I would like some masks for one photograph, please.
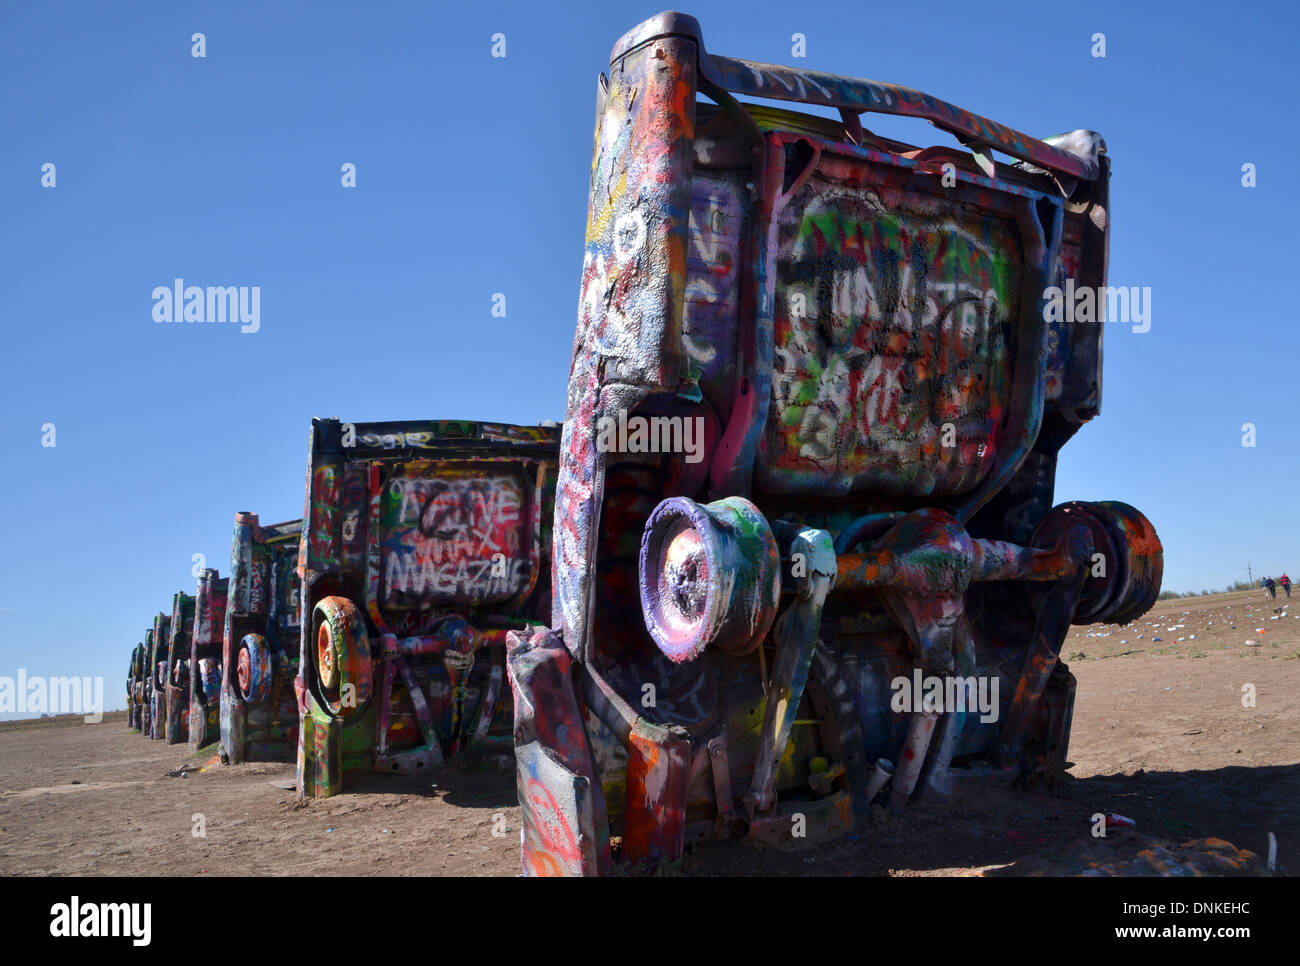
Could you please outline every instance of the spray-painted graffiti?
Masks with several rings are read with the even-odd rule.
[[[985,476],[992,463],[1008,388],[1006,335],[1010,314],[1019,303],[1019,251],[1012,224],[992,216],[958,215],[956,206],[926,212],[904,192],[888,187],[856,188],[813,177],[783,213],[777,278],[772,403],[760,451],[759,479],[775,487],[825,493],[870,488],[883,493],[937,495],[964,492]]]
[[[1069,623],[1130,619],[1149,608],[1159,587],[1162,552],[1148,520],[1123,503],[1051,504],[1057,450],[1100,404],[1099,330],[1045,325],[1040,294],[1063,268],[1095,287],[1105,282],[1108,161],[1098,150],[1075,154],[906,88],[707,55],[695,20],[669,12],[636,27],[618,42],[598,104],[583,272],[559,475],[552,577],[555,627],[509,634],[524,874],[603,874],[613,864],[673,860],[689,842],[739,831],[769,845],[791,841],[793,818],[811,836],[866,830],[877,798],[902,815],[915,789],[951,796],[970,775],[1057,784],[1066,760],[1075,681],[1058,657]],[[609,451],[596,444],[600,422],[620,414],[701,418],[711,458],[699,473],[675,453]],[[914,670],[986,681],[1014,697],[994,715],[893,706],[890,682]],[[970,149],[916,148],[875,137],[860,120],[870,110],[922,118],[962,137]],[[794,100],[841,108],[840,120],[745,104],[728,95]],[[1124,572],[1117,580],[1092,576],[1086,564],[1097,547]],[[1000,168],[989,147],[1031,163]]]
[[[500,475],[445,479],[403,476],[390,478],[381,512],[384,532],[383,567],[386,604],[396,605],[424,602],[469,600],[498,601],[509,599],[526,589],[530,576],[525,496],[518,477]]]
[[[302,520],[263,525],[255,513],[239,512],[235,518],[220,662],[222,673],[219,706],[220,755],[225,763],[238,764],[246,760],[287,759],[295,754],[300,721],[292,682],[296,677],[299,652],[300,593],[297,572]]]
[[[549,615],[548,558],[559,428],[451,421],[354,424],[314,420],[305,525],[309,539],[299,567],[303,589],[300,673],[295,682],[301,716],[298,777],[301,797],[329,796],[341,791],[347,775],[362,771],[417,773],[465,750],[509,741],[511,707],[505,683],[505,633]]]
[[[170,656],[165,690],[167,715],[165,729],[166,740],[171,744],[187,741],[190,715],[190,680],[192,635],[195,613],[195,597],[181,592],[174,594],[171,627]]]
[[[720,382],[730,377],[729,367],[734,364],[736,334],[733,327],[739,310],[745,236],[743,230],[749,215],[749,197],[739,176],[722,177],[703,174],[692,180],[689,246],[687,260],[688,276],[683,308],[683,345],[701,382],[718,394],[730,390]]]
[[[552,792],[536,778],[530,779],[525,790],[525,796],[534,819],[539,847],[530,852],[534,865],[532,872],[536,875],[558,875],[569,868],[581,868],[582,858],[575,835],[564,812],[558,805]]]
[[[147,692],[150,705],[148,715],[148,734],[151,739],[162,740],[166,738],[167,707],[166,692],[171,634],[171,615],[160,612],[154,617],[152,641],[147,670]]]
[[[144,690],[143,673],[146,652],[144,642],[135,646],[132,651],[127,683],[128,721],[130,729],[134,732],[140,732],[142,728],[142,706]]]
[[[196,591],[193,628],[190,657],[189,684],[190,697],[189,746],[194,752],[218,740],[220,733],[219,709],[222,674],[222,651],[229,580],[220,578],[217,569],[203,569]]]

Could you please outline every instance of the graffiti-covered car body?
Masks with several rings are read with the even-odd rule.
[[[142,707],[144,688],[145,644],[139,643],[132,649],[127,682],[128,722],[130,730],[137,732],[141,731],[142,723]]]
[[[217,569],[205,568],[200,576],[196,590],[190,649],[188,684],[189,688],[189,717],[188,742],[191,750],[195,751],[217,741],[220,735],[220,707],[225,619],[229,580],[220,577]]]
[[[148,669],[149,674],[147,695],[149,703],[147,733],[151,739],[162,740],[166,738],[166,722],[167,718],[166,691],[170,652],[171,614],[160,612],[154,618],[150,642]]]
[[[302,525],[301,519],[262,526],[256,513],[236,513],[224,617],[220,710],[220,756],[225,763],[238,764],[246,760],[292,760],[297,746],[298,718],[293,683],[298,671],[300,591],[296,569]]]
[[[179,591],[174,596],[170,624],[171,632],[165,696],[166,719],[164,732],[166,741],[170,744],[187,742],[190,714],[190,687],[191,647],[196,597]]]
[[[1101,323],[1053,319],[1052,286],[1103,287],[1107,264],[1109,159],[1092,131],[1041,141],[907,88],[708,54],[695,19],[669,12],[637,26],[617,43],[599,89],[584,263],[555,513],[553,628],[509,637],[525,873],[593,875],[625,862],[671,861],[693,840],[739,831],[769,844],[864,828],[878,794],[901,814],[916,788],[951,796],[972,780],[1058,779],[1065,768],[1075,681],[1058,654],[1070,622],[1127,621],[1149,609],[1159,589],[1163,550],[1147,519],[1123,503],[1052,504],[1057,450],[1100,409]],[[874,135],[862,122],[868,111],[925,119],[966,146],[919,148]],[[738,101],[743,96],[838,109],[837,119]]]
[[[458,421],[412,421],[346,424],[333,419],[313,420],[300,571],[304,588],[301,669],[297,684],[302,722],[297,785],[302,798],[338,793],[347,775],[356,772],[417,773],[469,748],[511,744],[509,688],[505,681],[505,633],[549,619],[550,517],[556,474],[559,428]]]
[[[150,664],[153,654],[153,643],[154,631],[152,625],[146,629],[143,642],[141,646],[139,699],[140,703],[140,728],[143,735],[149,738],[151,729],[152,687],[153,677],[150,672]]]

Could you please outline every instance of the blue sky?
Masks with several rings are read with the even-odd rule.
[[[661,9],[657,4],[9,3],[0,8],[0,271],[4,295],[0,499],[7,510],[0,547],[0,673],[104,675],[108,707],[119,707],[129,649],[178,588],[193,593],[192,554],[226,572],[234,511],[255,510],[268,522],[300,516],[309,419],[474,418],[528,422],[562,417],[580,274],[597,74],[620,33]],[[997,4],[700,3],[684,7],[699,19],[710,51],[907,84],[1036,135],[1087,127],[1104,133],[1113,161],[1110,284],[1151,287],[1153,325],[1147,334],[1108,328],[1103,413],[1062,451],[1057,499],[1124,499],[1150,515],[1166,545],[1166,588],[1219,587],[1240,576],[1300,570],[1295,494],[1299,447],[1294,309],[1272,289],[1296,279],[1294,5]],[[179,276],[190,284],[261,286],[261,328],[153,323],[151,291]],[[897,121],[868,126],[917,143],[950,143],[927,125]],[[342,163],[356,164],[357,188],[340,187]],[[806,60],[791,58],[792,33],[806,35]],[[1256,164],[1258,187],[1241,187],[1242,164]],[[206,34],[206,58],[191,57],[192,33]],[[1106,34],[1106,58],[1090,56],[1094,32]],[[56,164],[57,187],[40,186],[44,163]],[[41,447],[42,424],[55,423],[57,446]],[[490,56],[496,32],[506,34],[506,58]],[[1257,446],[1241,446],[1244,422],[1256,425]],[[507,295],[506,318],[490,314],[496,292]]]

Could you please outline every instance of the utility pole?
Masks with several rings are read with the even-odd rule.
[[[1251,566],[1248,561],[1248,580],[1253,588],[1253,574],[1251,568]]]

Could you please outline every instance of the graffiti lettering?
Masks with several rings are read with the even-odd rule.
[[[525,590],[532,573],[524,532],[523,495],[518,479],[503,476],[491,478],[476,476],[462,479],[429,479],[398,477],[390,481],[383,511],[384,576],[391,603],[398,603],[402,598],[479,600],[508,598]]]

